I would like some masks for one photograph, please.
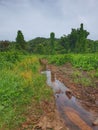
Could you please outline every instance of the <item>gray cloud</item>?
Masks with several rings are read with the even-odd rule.
[[[49,37],[50,32],[55,32],[57,38],[58,37],[59,37],[63,35],[63,34],[67,34],[71,32],[71,28],[78,28],[82,22],[84,23],[84,27],[90,32],[90,34],[89,38],[94,39],[96,40],[98,36],[97,37],[98,33],[98,19],[97,15],[98,9],[97,10],[98,4],[98,0],[0,0],[0,40],[15,40],[16,34],[17,34],[17,30],[22,30],[26,40],[29,40],[33,38],[38,36]]]

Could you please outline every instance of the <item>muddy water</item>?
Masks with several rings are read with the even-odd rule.
[[[66,125],[69,129],[70,130],[98,130],[98,126],[93,126],[92,123],[94,121],[95,117],[91,112],[89,112],[83,108],[79,102],[73,95],[71,91],[69,90],[68,89],[63,83],[56,79],[56,75],[55,74],[51,74],[51,71],[43,71],[42,73],[46,74],[47,78],[47,84],[53,89],[56,102],[57,107],[59,112],[60,112],[60,114],[64,120],[64,121]]]

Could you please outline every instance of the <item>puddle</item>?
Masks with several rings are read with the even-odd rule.
[[[78,101],[73,95],[72,93],[63,83],[56,79],[56,75],[51,73],[51,71],[47,70],[49,71],[44,71],[41,73],[46,74],[47,80],[48,87],[49,85],[53,90],[54,94],[57,107],[58,111],[59,111],[61,116],[64,120],[66,125],[69,129],[70,130],[98,130],[98,126],[93,126],[92,123],[95,119],[95,115],[94,117],[93,113],[89,112],[81,106],[81,105]]]

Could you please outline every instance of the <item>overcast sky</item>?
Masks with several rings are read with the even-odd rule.
[[[84,28],[88,30],[90,33],[89,39],[90,38],[91,39],[98,40],[98,0],[0,0],[0,40],[15,40],[17,34],[17,30],[22,30],[23,34],[24,34],[25,40],[29,40],[34,38],[37,37],[49,37],[50,33],[51,32],[55,32],[56,37],[60,37],[64,35],[62,34],[68,34],[71,32],[71,28],[79,28],[80,24],[83,23],[84,23]]]

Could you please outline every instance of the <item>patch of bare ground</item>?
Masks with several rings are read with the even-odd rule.
[[[42,105],[44,110],[44,114],[40,119],[39,124],[36,126],[42,129],[43,130],[67,130],[67,128],[65,126],[63,121],[60,117],[58,112],[55,107],[54,105],[54,108],[51,109],[50,110],[49,108],[48,109],[49,105],[45,105],[48,103],[43,102],[45,103],[41,103],[44,105]],[[53,104],[50,104],[51,106],[50,105],[50,108],[51,108],[52,105],[52,107],[53,107]]]
[[[60,117],[60,116],[57,110],[56,109],[55,103],[54,102],[54,98],[52,98],[51,102],[47,101],[42,101],[40,104],[36,103],[33,102],[31,106],[30,106],[26,115],[27,119],[26,120],[21,126],[18,130],[68,130],[63,121]]]

